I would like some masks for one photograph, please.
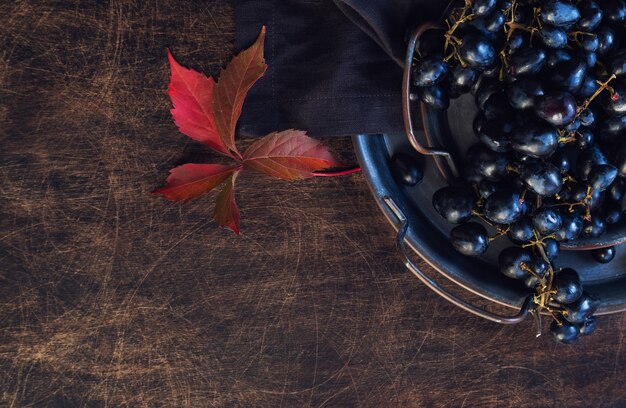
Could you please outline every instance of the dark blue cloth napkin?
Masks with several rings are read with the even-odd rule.
[[[321,136],[403,132],[401,105],[401,66],[405,51],[406,33],[422,21],[437,19],[447,3],[436,0],[235,0],[235,16],[236,26],[235,47],[238,52],[253,43],[263,25],[267,26],[265,53],[268,70],[266,74],[252,89],[245,102],[239,126],[243,136],[260,136],[276,130],[292,128],[307,130],[310,135]]]

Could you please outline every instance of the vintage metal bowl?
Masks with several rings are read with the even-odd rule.
[[[386,216],[398,231],[397,240],[406,265],[419,279],[446,299],[472,313],[499,323],[511,324],[520,322],[528,313],[528,303],[531,295],[521,282],[505,277],[496,268],[497,255],[501,249],[512,244],[504,237],[491,243],[488,251],[482,257],[472,258],[457,253],[447,239],[452,226],[435,212],[431,202],[432,194],[454,176],[467,148],[477,141],[472,129],[472,122],[477,110],[472,97],[466,95],[453,101],[448,111],[436,111],[422,104],[420,111],[423,124],[423,130],[414,129],[413,116],[417,116],[409,95],[410,67],[416,42],[420,34],[435,24],[427,23],[415,30],[409,42],[403,81],[403,105],[406,134],[390,135],[356,135],[353,140],[358,159],[375,198]],[[563,245],[561,253],[555,262],[556,266],[567,266],[577,269],[586,290],[601,297],[601,305],[597,315],[626,311],[626,255],[618,247],[615,259],[608,264],[599,264],[593,260],[588,250],[623,243],[626,239],[626,223],[615,226],[599,239],[578,240]],[[421,257],[443,276],[470,291],[496,303],[518,309],[517,313],[510,316],[500,316],[470,304],[443,289],[435,280],[424,273],[410,259],[415,255]],[[413,153],[421,160],[424,171],[423,181],[415,187],[407,187],[395,181],[389,165],[391,156],[401,151]]]
[[[424,179],[416,187],[407,187],[397,182],[390,167],[390,158],[397,152],[410,152],[412,148],[404,134],[392,135],[356,135],[353,140],[357,156],[369,185],[378,204],[387,218],[398,231],[398,240],[407,266],[418,278],[447,299],[473,313],[501,323],[518,323],[526,313],[524,309],[511,320],[490,314],[467,303],[442,289],[433,278],[427,276],[412,263],[411,256],[419,256],[444,277],[466,289],[496,303],[521,309],[530,292],[518,281],[506,277],[499,272],[496,266],[497,253],[504,247],[512,244],[504,237],[493,242],[486,254],[477,258],[467,257],[455,251],[449,241],[448,236],[451,226],[432,208],[431,197],[435,191],[445,185],[446,181],[437,168],[432,158],[423,156]],[[626,310],[626,253],[618,248],[615,259],[609,264],[600,264],[594,261],[588,251],[562,251],[555,262],[557,267],[561,265],[572,267],[578,271],[586,290],[601,297],[601,306],[597,314],[608,314]]]

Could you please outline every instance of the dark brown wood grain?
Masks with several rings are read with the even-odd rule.
[[[234,27],[232,4],[220,1],[92,1],[21,1],[0,3],[0,52],[0,406],[87,406],[368,407],[465,407],[626,406],[626,353],[623,349],[626,318],[622,315],[601,318],[597,334],[572,347],[557,345],[547,336],[535,340],[532,322],[506,328],[466,315],[427,290],[404,269],[393,247],[393,230],[378,210],[362,175],[310,180],[292,184],[249,175],[240,177],[237,196],[242,212],[242,237],[214,227],[210,196],[182,205],[171,204],[148,193],[164,181],[168,168],[187,161],[204,162],[218,160],[212,153],[178,133],[168,112],[166,46],[184,63],[214,75],[231,56]],[[341,138],[326,141],[347,161],[354,160],[350,140]]]

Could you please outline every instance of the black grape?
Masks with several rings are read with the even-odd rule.
[[[491,43],[483,36],[475,34],[469,34],[462,39],[462,43],[459,50],[462,60],[471,67],[480,69],[484,69],[490,66],[494,62],[496,53]]]
[[[419,87],[423,87],[433,85],[443,80],[448,70],[447,62],[446,64],[440,54],[432,55],[421,59],[413,71],[412,77],[414,86]]]
[[[452,229],[450,235],[450,240],[454,248],[459,252],[467,256],[477,256],[487,251],[489,240],[486,229],[480,224],[473,222],[468,222],[468,223],[460,225]]]
[[[520,176],[528,188],[532,191],[542,196],[552,196],[556,194],[561,190],[563,183],[562,177],[558,168],[549,163],[541,162],[532,162],[523,166]]]
[[[561,127],[571,123],[575,118],[577,111],[577,106],[576,101],[573,95],[567,92],[550,92],[535,98],[534,110],[537,115],[538,116],[554,126]]]
[[[568,2],[559,0],[550,0],[544,4],[541,8],[540,16],[542,21],[546,24],[559,27],[562,26],[568,26],[576,22],[580,19],[581,15],[576,6]]]
[[[472,211],[475,205],[475,198],[470,189],[448,186],[437,190],[433,196],[432,202],[435,209],[439,214],[449,222],[454,224],[459,223],[463,223],[469,220],[472,216]]]
[[[605,264],[610,262],[614,259],[616,251],[614,246],[610,246],[608,247],[596,249],[591,251],[593,258],[599,263]]]

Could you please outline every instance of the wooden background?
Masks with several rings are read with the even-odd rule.
[[[292,184],[247,175],[239,179],[238,200],[243,214],[241,238],[210,223],[212,200],[206,196],[181,207],[148,194],[164,181],[169,167],[189,161],[213,161],[215,156],[178,133],[168,113],[166,47],[171,47],[182,62],[214,75],[231,56],[234,26],[232,5],[222,1],[30,1],[2,2],[0,6],[0,295],[0,406],[114,406],[340,407],[615,406],[626,406],[626,353],[624,349],[625,316],[601,317],[598,333],[575,346],[556,345],[548,335],[535,340],[531,321],[515,327],[502,327],[465,314],[434,295],[403,269],[393,246],[393,231],[377,208],[361,173],[337,179],[318,179]],[[353,161],[349,138],[327,141],[344,160]]]

